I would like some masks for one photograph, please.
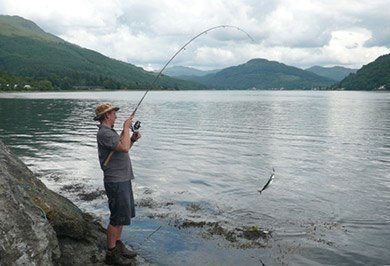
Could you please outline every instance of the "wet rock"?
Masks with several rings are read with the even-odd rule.
[[[48,189],[27,167],[24,163],[19,160],[0,140],[0,171],[1,175],[0,182],[0,265],[53,265],[57,266],[68,265],[104,265],[104,259],[106,247],[106,238],[105,229],[90,215],[83,212],[69,200]]]
[[[237,248],[245,249],[254,248],[261,248],[265,247],[272,236],[270,231],[262,230],[257,227],[247,227],[249,226],[241,227],[236,227],[232,228],[220,222],[193,221],[192,221],[187,219],[183,221],[175,220],[174,226],[180,229],[197,228],[201,229],[201,234],[203,238],[209,239],[218,236],[222,237],[228,241],[233,246]]]
[[[98,198],[101,198],[105,196],[106,194],[104,190],[95,190],[97,191],[87,192],[82,192],[78,193],[79,198],[84,201],[92,201]]]
[[[61,191],[65,191],[69,193],[73,193],[77,194],[78,198],[83,201],[92,201],[96,199],[104,197],[106,195],[105,191],[100,189],[96,189],[95,191],[87,191],[84,184],[69,184],[61,187]]]
[[[149,195],[153,193],[153,190],[147,188],[143,193],[145,194],[149,194]]]
[[[149,198],[140,199],[135,202],[135,206],[137,207],[150,208],[156,208],[158,206],[157,202],[153,200],[154,199],[147,197]]]
[[[199,204],[193,203],[187,206],[186,207],[187,210],[195,213],[196,212],[200,211],[201,209],[202,211],[202,208]]]
[[[246,228],[242,229],[242,232],[238,235],[241,237],[250,240],[266,239],[270,238],[270,234],[268,231],[259,229],[256,226],[256,230],[253,230],[253,228]]]
[[[68,184],[70,185],[66,185],[62,186],[61,191],[65,191],[74,193],[84,189],[85,187],[85,185],[81,184]]]

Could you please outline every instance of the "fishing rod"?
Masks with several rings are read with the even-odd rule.
[[[225,28],[229,27],[230,28],[234,28],[245,33],[254,43],[254,40],[247,32],[240,28],[236,26],[228,25],[220,25],[208,29],[200,33],[191,39],[180,48],[170,59],[164,66],[160,71],[153,81],[151,85],[152,88],[153,86],[157,80],[162,74],[162,73],[165,69],[170,63],[181,51],[185,49],[186,46],[199,37],[204,34],[215,29],[221,28]],[[146,95],[150,90],[150,87],[145,93],[139,102],[134,111],[132,115],[134,114],[135,116],[135,113],[142,102]]]
[[[240,28],[236,26],[228,25],[220,25],[207,29],[195,36],[182,46],[169,60],[160,71],[154,79],[150,87],[146,90],[144,94],[138,103],[136,107],[130,116],[130,119],[134,117],[136,112],[143,101],[147,94],[151,89],[154,85],[155,83],[162,74],[162,73],[165,69],[170,63],[180,52],[184,50],[186,46],[199,37],[204,34],[206,34],[210,31],[220,28],[234,28],[244,33],[253,42],[255,41],[254,40],[247,32]],[[111,158],[114,152],[112,150],[104,163],[104,166],[108,166],[107,165]],[[140,121],[137,121],[132,129],[135,133],[139,128],[140,126]]]

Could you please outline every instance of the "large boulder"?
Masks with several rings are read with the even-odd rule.
[[[48,189],[21,160],[19,160],[0,140],[0,265],[89,265],[104,265],[104,259],[106,247],[106,231],[92,216],[82,212],[79,208],[67,199]]]

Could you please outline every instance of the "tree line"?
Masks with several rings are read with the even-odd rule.
[[[23,77],[4,71],[0,71],[0,91],[62,91],[83,90],[92,89],[115,90],[120,90],[124,89],[133,90],[144,90],[148,88],[149,84],[147,83],[132,82],[127,84],[116,81],[111,78],[101,76],[94,76],[86,74],[68,73],[69,75],[62,77],[55,75],[46,76],[41,73],[37,73],[37,75],[32,77],[29,76]],[[162,86],[158,89],[173,89],[166,86]]]

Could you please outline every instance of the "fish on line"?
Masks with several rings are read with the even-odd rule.
[[[257,191],[261,194],[262,192],[263,191],[269,187],[273,181],[275,173],[275,171],[273,167],[273,171],[269,179],[262,189]]]

